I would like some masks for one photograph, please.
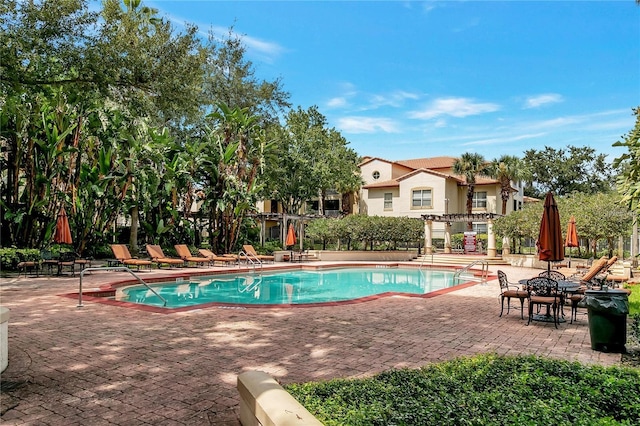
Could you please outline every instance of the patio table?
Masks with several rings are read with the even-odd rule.
[[[568,280],[557,280],[558,290],[562,293],[561,300],[561,310],[562,308],[567,294],[577,292],[580,288],[580,284],[576,282]],[[554,322],[554,318],[549,311],[549,307],[547,307],[547,312],[544,314],[537,314],[532,316],[532,320],[536,321],[547,322]],[[522,279],[517,282],[525,288],[529,279]],[[562,315],[558,319],[559,322],[565,322],[564,316],[564,312],[562,310]]]

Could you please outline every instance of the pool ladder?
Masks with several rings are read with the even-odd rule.
[[[461,275],[469,272],[472,267],[478,265],[482,265],[481,274],[479,278],[474,274],[465,277],[465,281],[474,281],[484,283],[486,283],[488,279],[489,265],[488,261],[484,260],[476,260],[468,265],[461,269],[456,271],[454,275],[454,281],[461,281]]]
[[[252,254],[250,254],[242,250],[241,249],[238,255],[238,260],[242,259],[244,258],[247,262],[251,264],[253,268],[254,273],[255,269],[258,264],[261,270],[263,266],[263,263],[259,258]]]
[[[77,308],[83,307],[82,298],[82,289],[83,277],[85,272],[94,271],[123,271],[127,272],[136,278],[136,280],[147,288],[155,295],[162,300],[164,308],[167,303],[166,299],[161,296],[143,280],[136,274],[132,270],[127,267],[119,266],[115,267],[92,267],[83,269],[80,273],[79,283],[78,302]]]

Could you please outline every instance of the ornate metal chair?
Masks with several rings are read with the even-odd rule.
[[[539,309],[544,305],[547,309],[547,316],[551,310],[553,313],[553,321],[556,328],[559,322],[559,312],[563,299],[562,295],[558,290],[558,282],[546,277],[535,277],[527,281],[527,288],[529,295],[529,315],[527,325],[529,325],[533,317],[533,308],[535,304]]]
[[[510,310],[510,298],[519,298],[521,305],[521,318],[524,319],[523,314],[524,301],[530,296],[526,290],[520,290],[518,286],[515,285],[508,282],[507,275],[502,271],[498,269],[498,277],[500,286],[501,294],[500,292],[501,307],[500,318],[503,314],[504,307],[504,303],[505,297],[507,300],[507,315]]]
[[[553,280],[566,280],[566,276],[560,272],[559,271],[551,270],[546,270],[537,275],[540,277],[544,277],[549,278]]]

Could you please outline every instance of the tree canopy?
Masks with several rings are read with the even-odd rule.
[[[617,237],[630,235],[633,221],[633,215],[629,210],[620,204],[620,196],[613,192],[595,194],[573,193],[564,197],[556,197],[561,220],[565,225],[562,234],[566,233],[566,226],[571,216],[576,218],[576,227],[579,238],[588,240],[590,244],[589,248],[595,256],[598,241],[606,240],[611,251]],[[534,240],[538,238],[543,207],[543,202],[526,203],[523,209],[496,219],[494,226],[495,234],[517,240],[528,238]]]
[[[622,197],[621,201],[637,214],[640,213],[640,107],[633,108],[633,112],[636,117],[635,127],[630,132],[623,136],[621,141],[617,141],[613,146],[626,147],[629,151],[614,160],[614,165],[621,168],[621,172],[617,180],[617,188]]]
[[[55,0],[27,1],[7,0],[0,8],[0,33],[4,42],[0,46],[0,171],[0,207],[2,244],[24,247],[44,247],[50,244],[57,213],[64,206],[69,214],[76,252],[98,247],[112,241],[116,220],[124,218],[130,227],[129,242],[134,253],[140,241],[136,224],[140,223],[143,241],[160,243],[195,242],[200,230],[196,217],[207,223],[209,241],[216,249],[229,251],[239,242],[258,199],[264,190],[266,162],[279,158],[280,135],[295,134],[286,124],[281,134],[266,132],[281,125],[278,120],[290,105],[280,80],[266,81],[256,77],[252,62],[246,60],[243,42],[230,31],[227,39],[200,39],[197,27],[189,25],[180,33],[139,0],[105,0],[97,13],[89,10],[87,0]],[[336,178],[355,168],[357,155],[346,148],[347,142],[337,131],[323,127],[319,145],[307,150],[317,165],[328,165],[340,171],[329,174],[315,168],[313,183],[324,189],[330,184],[348,186],[354,178]],[[350,163],[335,161],[336,154],[350,159]],[[299,204],[312,197],[303,193]]]
[[[525,151],[523,161],[530,174],[529,184],[525,188],[525,195],[537,198],[544,198],[544,194],[550,191],[559,196],[567,195],[573,192],[580,192],[590,194],[609,191],[613,189],[614,178],[616,170],[611,164],[607,162],[605,154],[596,154],[595,149],[588,147],[578,147],[570,145],[565,149],[556,149],[546,146],[544,150],[538,150],[532,149]]]

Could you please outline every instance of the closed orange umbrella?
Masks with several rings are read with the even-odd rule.
[[[571,247],[579,247],[578,238],[576,227],[575,217],[571,215],[568,225],[567,231],[567,235],[565,241],[565,246],[570,248],[569,267],[571,267]]]
[[[287,245],[285,246],[292,246],[296,244],[296,237],[294,229],[293,224],[290,224],[289,227],[285,244]]]
[[[70,227],[67,215],[63,206],[58,215],[54,237],[54,242],[62,244],[72,244],[72,239]]]
[[[568,225],[567,232],[567,236],[565,242],[565,246],[570,247],[578,247],[578,237],[576,228],[576,224],[575,217],[571,215]]]
[[[548,262],[548,269],[550,270],[550,262],[561,261],[564,259],[564,247],[560,219],[557,205],[552,193],[548,192],[545,200],[543,213],[540,228],[538,240],[538,250],[539,260]]]

